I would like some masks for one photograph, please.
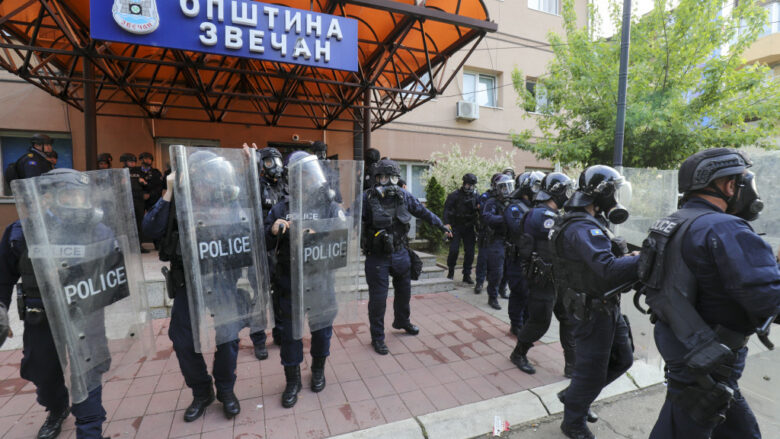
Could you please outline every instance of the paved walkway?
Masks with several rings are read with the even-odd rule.
[[[192,423],[182,422],[183,411],[191,400],[191,391],[185,387],[167,333],[168,319],[154,321],[158,355],[121,374],[109,374],[104,390],[104,404],[108,413],[105,433],[113,438],[319,438],[361,430],[485,401],[562,381],[563,356],[558,342],[543,344],[531,351],[530,356],[537,366],[537,375],[529,376],[519,371],[507,360],[515,342],[508,332],[508,324],[485,312],[486,305],[475,306],[447,292],[412,296],[413,321],[422,329],[416,338],[391,329],[386,340],[392,355],[379,356],[371,349],[365,302],[361,303],[352,321],[337,321],[326,371],[327,388],[317,395],[308,389],[310,375],[308,354],[303,369],[304,388],[294,409],[282,409],[280,399],[285,383],[278,347],[269,345],[270,359],[260,362],[254,358],[251,344],[246,333],[242,336],[238,362],[236,393],[242,404],[242,413],[234,420],[225,420],[219,403],[212,404],[202,419]],[[45,418],[45,413],[35,401],[34,386],[19,377],[20,350],[0,351],[0,437],[7,439],[33,437]],[[73,420],[70,416],[64,427],[63,438],[75,437]],[[387,329],[392,321],[392,299],[388,299]],[[308,353],[308,339],[303,340]]]

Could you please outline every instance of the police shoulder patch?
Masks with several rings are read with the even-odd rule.
[[[596,229],[592,229],[590,230],[590,234],[593,236],[602,236],[604,235],[602,230],[597,228]]]
[[[553,218],[557,216],[558,215],[554,212],[550,210],[546,210],[544,213],[546,216],[553,217]]]
[[[552,228],[554,226],[555,222],[555,220],[551,218],[548,218],[548,219],[544,221],[543,226],[548,229]]]

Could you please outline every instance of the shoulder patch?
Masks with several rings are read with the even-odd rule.
[[[590,230],[590,234],[593,236],[602,236],[604,235],[602,230],[597,228],[596,229],[592,229]]]
[[[544,214],[547,216],[555,218],[557,215],[556,213],[550,210],[546,210]]]
[[[549,218],[544,221],[543,226],[548,229],[550,229],[554,226],[555,222],[555,220],[551,218]]]
[[[31,158],[34,157],[33,153],[28,153],[27,156]]]

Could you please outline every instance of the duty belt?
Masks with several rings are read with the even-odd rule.
[[[747,345],[750,337],[743,334],[720,325],[716,325],[711,328],[716,334],[719,342],[726,346],[734,351],[738,351]]]

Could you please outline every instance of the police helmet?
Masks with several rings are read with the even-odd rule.
[[[224,158],[210,151],[196,151],[188,157],[188,168],[193,194],[199,201],[220,204],[230,203],[238,199],[240,189],[233,165]]]
[[[133,162],[137,162],[137,159],[135,155],[131,153],[123,153],[120,157],[120,162],[125,163],[131,161]]]
[[[262,173],[276,179],[282,176],[284,169],[282,158],[282,154],[275,148],[271,147],[265,147],[267,148],[260,149],[257,154],[258,166],[261,172]]]
[[[321,141],[314,141],[311,148],[314,155],[319,159],[323,160],[327,158],[327,144]]]
[[[726,176],[743,174],[745,170],[753,165],[752,161],[742,152],[732,148],[714,148],[697,152],[686,159],[681,166],[678,175],[679,192],[684,193],[705,188],[717,179]]]
[[[477,184],[478,180],[477,176],[471,173],[466,173],[462,178],[463,184],[468,184],[472,185],[472,186]]]
[[[491,191],[495,191],[496,189],[496,184],[499,178],[505,174],[500,173],[496,173],[492,175],[490,182],[490,189]]]
[[[542,186],[542,182],[545,178],[545,174],[540,171],[531,171],[526,178],[522,180],[522,184],[518,189],[519,195],[527,197],[530,201],[535,199],[537,193],[541,190]]]
[[[147,152],[142,152],[138,157],[139,160],[143,160],[147,158],[152,159],[153,161],[153,156],[151,153]]]
[[[380,152],[377,149],[373,148],[368,148],[370,149],[366,150],[366,154],[365,161],[370,164],[374,164],[380,160],[381,156]]]
[[[90,177],[85,173],[66,168],[58,168],[41,175],[41,189],[52,196],[49,208],[55,216],[70,225],[86,225],[98,223],[103,217],[103,211],[94,205],[90,185]]]
[[[292,182],[298,181],[302,185],[301,189],[292,188],[292,191],[303,190],[304,194],[322,194],[331,200],[335,194],[330,188],[324,171],[319,161],[316,156],[302,151],[296,151],[289,156],[288,163],[288,171]]]
[[[31,144],[34,145],[52,145],[53,142],[51,137],[45,134],[39,133],[37,133],[32,136],[31,140]]]
[[[594,203],[600,212],[604,213],[609,221],[614,224],[620,224],[626,221],[629,215],[627,208],[623,205],[630,203],[631,193],[631,185],[618,171],[611,167],[604,165],[595,165],[587,168],[581,173],[578,183],[578,189],[566,203],[565,208],[582,208]]]
[[[399,165],[395,161],[388,159],[382,159],[374,165],[373,171],[375,183],[381,185],[397,185],[400,178],[400,174],[401,170]]]
[[[515,179],[516,175],[514,169],[511,167],[506,167],[502,172],[503,174],[508,175],[513,179]]]
[[[513,193],[515,189],[515,183],[514,179],[510,176],[505,174],[501,174],[496,180],[495,186],[496,188],[496,194],[501,198],[509,198]]]
[[[105,162],[109,164],[111,164],[111,163],[113,159],[112,155],[109,153],[102,153],[97,156],[97,162]]]
[[[558,207],[562,207],[566,202],[574,193],[574,183],[569,177],[562,173],[558,172],[551,172],[545,176],[541,183],[541,187],[534,200],[540,202],[542,201],[553,200]]]

